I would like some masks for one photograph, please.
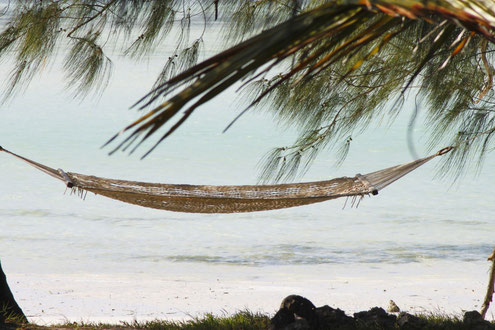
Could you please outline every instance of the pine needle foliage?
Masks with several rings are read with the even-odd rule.
[[[166,60],[152,90],[137,103],[137,107],[148,112],[113,137],[114,151],[121,149],[133,151],[156,133],[160,136],[146,155],[177,129],[202,105],[237,83],[242,82],[241,92],[250,98],[243,112],[263,105],[284,123],[298,127],[302,133],[292,145],[275,149],[265,157],[262,166],[262,179],[287,181],[304,172],[320,151],[333,149],[339,164],[352,146],[353,138],[367,128],[373,120],[385,118],[392,122],[400,111],[407,96],[415,96],[426,115],[431,135],[429,147],[436,148],[451,144],[457,148],[445,158],[444,173],[458,174],[473,156],[480,160],[493,149],[493,136],[495,132],[495,101],[493,87],[495,24],[495,4],[488,0],[258,0],[189,1],[169,0],[128,1],[120,0],[96,1],[92,0],[18,1],[8,13],[9,22],[0,35],[0,58],[15,53],[16,61],[7,95],[26,85],[51,57],[59,44],[68,44],[71,49],[65,60],[68,81],[77,93],[84,95],[92,88],[102,89],[110,76],[111,62],[105,53],[106,43],[123,44],[123,53],[137,59],[151,53],[172,30],[178,31],[173,54]],[[226,28],[226,40],[233,46],[198,64],[203,35],[218,13]],[[190,40],[190,25],[195,18],[204,21],[203,34]]]
[[[0,38],[0,59],[15,58],[8,85],[3,94],[4,100],[8,99],[27,86],[36,73],[40,72],[54,60],[58,49],[70,49],[62,54],[65,58],[63,66],[67,79],[67,86],[77,96],[85,96],[92,91],[102,93],[111,76],[111,59],[107,54],[116,50],[138,60],[149,54],[166,39],[176,24],[184,36],[189,35],[187,28],[193,15],[203,14],[210,2],[206,0],[192,1],[187,2],[176,0],[106,0],[102,1],[88,0],[54,0],[40,1],[10,0],[1,14],[3,19],[7,24],[1,27]],[[191,48],[197,50],[196,39],[189,41],[187,37],[183,37],[179,44],[180,50]],[[198,56],[185,56],[179,69],[186,68],[196,63]],[[204,20],[210,20],[209,16],[205,14]]]
[[[303,173],[320,150],[337,147],[337,163],[343,159],[351,146],[352,138],[368,126],[373,119],[383,117],[394,118],[399,112],[407,93],[415,93],[428,110],[428,118],[432,127],[431,147],[438,147],[439,140],[457,147],[445,163],[446,169],[460,171],[473,154],[483,155],[489,149],[493,131],[492,57],[494,17],[492,4],[481,1],[331,1],[286,2],[279,5],[286,10],[287,21],[269,27],[255,12],[265,12],[274,6],[272,2],[261,2],[258,6],[245,4],[234,11],[233,18],[238,17],[241,29],[251,29],[258,25],[262,29],[252,37],[157,86],[153,92],[139,102],[141,109],[152,107],[148,113],[122,131],[131,133],[113,150],[138,146],[181,112],[182,114],[157,141],[155,147],[178,128],[197,108],[235,83],[242,80],[252,98],[248,109],[260,105],[267,105],[283,121],[299,127],[303,133],[293,145],[276,149],[265,156],[261,178],[274,181],[291,180],[298,173]],[[236,41],[252,32],[236,29],[228,35]],[[153,106],[159,97],[165,96],[165,101]]]

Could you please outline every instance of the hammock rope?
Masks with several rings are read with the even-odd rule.
[[[430,160],[451,151],[454,147],[447,147],[428,157],[363,175],[358,174],[354,177],[343,177],[330,180],[289,184],[225,186],[174,184],[164,184],[110,179],[57,170],[23,157],[0,147],[0,151],[3,151],[23,161],[53,177],[64,182],[67,187],[82,196],[86,192],[91,192],[128,203],[153,208],[179,212],[202,213],[235,213],[279,209],[316,203],[342,197],[363,197],[367,195],[376,195],[379,191]]]

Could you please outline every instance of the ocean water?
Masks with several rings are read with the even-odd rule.
[[[453,184],[451,178],[438,178],[438,159],[433,160],[385,189],[379,195],[363,199],[358,208],[344,207],[345,200],[336,200],[303,207],[246,214],[218,215],[184,214],[143,208],[88,194],[85,200],[66,193],[63,184],[5,154],[0,153],[0,260],[10,274],[143,273],[161,275],[170,264],[176,270],[191,265],[229,266],[235,272],[256,268],[262,276],[264,269],[292,266],[300,270],[317,265],[335,265],[367,268],[367,264],[397,265],[397,272],[406,264],[458,263],[460,268],[475,263],[485,263],[495,244],[495,204],[492,197],[495,184],[494,155],[488,155],[483,168],[476,175],[473,170]],[[149,90],[171,50],[165,47],[162,52],[137,62],[112,53],[113,76],[102,96],[92,95],[84,100],[74,99],[66,89],[63,73],[57,64],[47,66],[26,91],[0,107],[0,146],[49,166],[68,171],[113,178],[168,183],[215,184],[255,184],[259,173],[258,162],[271,148],[290,144],[297,134],[296,130],[278,123],[268,112],[254,111],[247,114],[223,135],[221,130],[243,109],[233,88],[196,111],[187,123],[144,160],[139,159],[149,143],[132,155],[120,152],[108,157],[109,148],[99,149],[105,141],[140,114],[129,107]],[[370,172],[413,160],[407,148],[406,128],[413,109],[409,102],[393,125],[374,123],[368,131],[355,137],[347,160],[337,169],[333,153],[323,152],[308,172],[297,181],[313,181]],[[428,154],[423,147],[426,125],[420,121],[413,132],[421,156]],[[207,40],[203,56],[208,56],[222,47],[213,33]],[[4,83],[10,68],[4,63],[0,68]]]

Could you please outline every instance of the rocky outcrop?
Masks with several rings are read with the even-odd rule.
[[[383,330],[390,329],[417,330],[426,329],[432,329],[432,325],[426,319],[404,312],[387,313],[385,310],[379,307],[374,307],[367,311],[354,313],[353,317],[346,315],[344,311],[327,306],[316,307],[309,299],[296,295],[290,295],[283,300],[279,310],[271,320],[270,330],[319,330],[330,329],[334,330],[367,329],[379,329]],[[464,326],[460,329],[484,330],[495,329],[495,324],[487,321],[482,318],[481,314],[476,311],[465,312],[462,322]],[[447,323],[439,327],[439,329],[448,329],[454,325],[455,321],[446,321]],[[400,310],[398,306],[394,306],[394,310]]]

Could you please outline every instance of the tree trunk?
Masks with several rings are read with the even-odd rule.
[[[494,249],[491,255],[488,259],[492,263],[490,272],[489,283],[488,283],[486,295],[481,309],[481,314],[484,320],[485,317],[491,302],[492,302],[495,291],[495,249]]]
[[[7,282],[6,276],[3,271],[0,263],[0,324],[4,323],[6,319],[10,319],[14,322],[19,323],[27,323],[27,319],[24,314],[22,310],[16,302],[10,289]]]

